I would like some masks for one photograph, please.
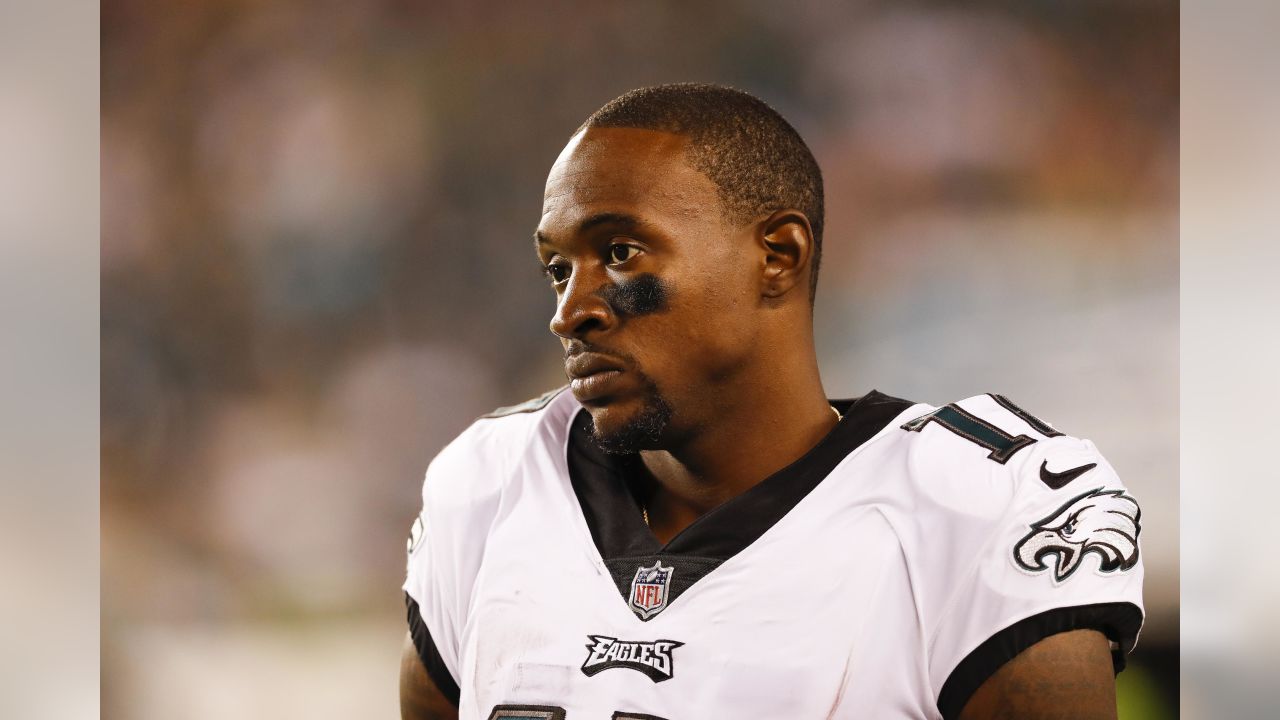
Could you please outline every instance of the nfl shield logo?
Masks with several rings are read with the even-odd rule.
[[[666,607],[669,597],[669,590],[674,568],[662,566],[660,560],[650,567],[639,567],[633,580],[629,604],[632,610],[643,620],[648,620]]]

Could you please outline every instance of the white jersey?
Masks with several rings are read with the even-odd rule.
[[[477,421],[432,461],[423,488],[424,507],[411,535],[405,592],[414,641],[434,682],[458,703],[460,719],[560,718],[569,720],[799,718],[953,718],[978,686],[1005,662],[1045,636],[1090,627],[1110,637],[1118,671],[1142,623],[1139,507],[1092,443],[1061,434],[998,395],[981,395],[941,407],[915,404],[874,392],[852,401],[833,401],[845,418],[805,457],[698,519],[664,546],[649,532],[634,493],[635,456],[605,455],[589,440],[589,418],[570,393],[563,392]]]

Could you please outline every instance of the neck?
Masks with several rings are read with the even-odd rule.
[[[831,431],[837,421],[822,388],[815,357],[811,357],[790,373],[783,368],[770,368],[717,393],[720,399],[708,407],[708,415],[699,419],[696,431],[687,433],[669,448],[641,452],[641,459],[656,483],[647,505],[652,531],[664,542],[706,512],[745,491],[803,456]]]

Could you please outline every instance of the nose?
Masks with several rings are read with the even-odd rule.
[[[584,274],[575,273],[570,279],[568,284],[559,299],[556,311],[550,323],[550,330],[559,337],[566,339],[582,338],[594,331],[602,331],[612,327],[615,317],[609,306],[596,292],[596,284]]]

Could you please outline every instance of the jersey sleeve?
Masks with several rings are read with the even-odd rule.
[[[422,488],[422,510],[413,523],[408,543],[408,559],[404,589],[410,635],[428,674],[445,696],[457,705],[462,667],[461,645],[475,582],[483,557],[484,541],[500,505],[503,470],[500,453],[492,452],[499,421],[481,419],[444,449],[429,465]]]
[[[1001,490],[990,495],[996,508],[981,541],[972,545],[972,559],[966,570],[956,575],[929,639],[929,672],[943,718],[956,718],[974,691],[1006,662],[1049,635],[1079,629],[1102,631],[1111,642],[1116,672],[1123,668],[1125,654],[1133,648],[1143,620],[1141,592],[1143,573],[1139,544],[1141,517],[1139,505],[1092,442],[1060,434],[1043,424],[1018,425],[1021,420],[999,411],[987,414],[992,423],[1034,440],[1005,463],[984,468],[983,482]]]

